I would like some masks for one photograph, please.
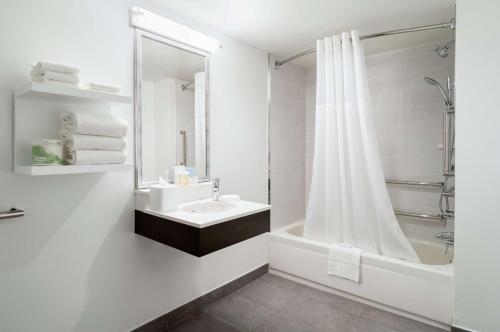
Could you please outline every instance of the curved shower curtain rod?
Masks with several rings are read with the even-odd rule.
[[[431,25],[414,27],[402,29],[388,31],[360,36],[360,40],[378,37],[391,35],[404,33],[421,31],[435,29],[446,28],[455,29],[456,24],[455,17],[449,21],[449,22]],[[280,61],[276,60],[274,69],[279,69],[281,65],[285,64],[298,58],[308,54],[316,52],[316,48],[313,48],[294,55]]]

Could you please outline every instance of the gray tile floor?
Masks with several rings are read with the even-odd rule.
[[[182,321],[172,327],[169,331],[182,332],[236,332],[240,331],[273,332],[306,332],[310,331],[331,332],[428,332],[442,332],[443,330],[406,318],[402,317],[356,302],[328,293],[314,289],[271,274],[266,274],[242,288],[212,304],[196,315]]]

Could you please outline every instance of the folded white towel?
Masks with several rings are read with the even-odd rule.
[[[97,114],[87,113],[61,112],[61,128],[69,130],[73,133],[91,135],[118,137],[124,137],[127,135],[128,125],[125,120],[117,116],[110,114]]]
[[[101,136],[93,135],[85,135],[73,133],[66,129],[60,129],[59,133],[64,145],[65,151],[86,150],[108,150],[119,151],[124,150],[127,144],[126,138],[118,137]]]
[[[93,150],[78,150],[74,151],[64,151],[64,160],[67,164],[76,165],[101,164],[123,164],[126,160],[126,156],[125,152],[121,151],[94,150]]]
[[[48,71],[43,71],[35,75],[32,75],[32,79],[33,81],[37,81],[39,82],[48,80],[51,81],[57,81],[78,84],[79,80],[78,76],[76,75],[71,74],[54,72]]]
[[[79,74],[80,70],[79,68],[72,66],[63,64],[59,64],[45,61],[39,61],[39,62],[32,66],[32,76],[35,76],[41,72],[46,71],[47,71],[77,75]]]
[[[359,283],[360,279],[361,257],[363,250],[352,246],[352,245],[344,243],[337,243],[330,246],[328,260],[328,274],[337,276],[343,278],[352,280]]]
[[[90,84],[89,82],[89,88],[94,90],[113,93],[118,93],[120,92],[120,88],[115,86],[105,85],[91,82]]]

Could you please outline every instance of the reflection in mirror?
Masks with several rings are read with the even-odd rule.
[[[207,179],[206,100],[207,91],[206,58],[207,57],[142,36],[141,40],[141,68],[140,89],[141,93],[140,100],[141,113],[140,118],[140,143],[141,149],[138,187],[142,187],[158,182],[159,177],[166,178],[166,170],[177,165],[183,165],[195,176],[201,181]],[[169,180],[173,180],[173,174],[169,174]]]

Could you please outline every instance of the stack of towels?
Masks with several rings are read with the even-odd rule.
[[[78,85],[79,81],[79,68],[67,65],[48,62],[44,61],[41,61],[34,65],[33,64],[30,74],[33,81],[38,82],[56,82],[69,84],[74,85]]]
[[[126,137],[128,129],[128,125],[125,120],[117,116],[109,114],[95,114],[83,113],[61,112],[61,123],[60,136],[63,142],[63,158],[66,163],[72,165],[105,164],[123,164],[126,160],[125,148],[127,144]]]

